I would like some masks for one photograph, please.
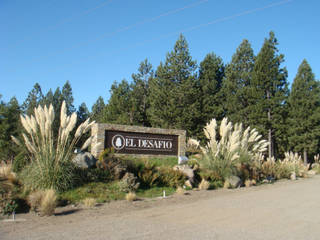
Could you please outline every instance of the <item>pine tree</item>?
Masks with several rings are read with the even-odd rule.
[[[90,115],[92,120],[95,120],[97,122],[102,122],[103,118],[103,113],[105,106],[105,104],[103,99],[100,95],[97,100],[92,107],[92,110]]]
[[[40,104],[42,103],[44,96],[42,92],[41,87],[37,82],[29,93],[28,96],[24,102],[22,106],[23,112],[28,115],[32,114],[34,112],[34,108],[35,108]]]
[[[222,94],[221,92],[222,82],[224,75],[224,65],[222,59],[213,53],[209,53],[200,64],[199,73],[201,104],[200,108],[201,110],[201,119],[198,124],[199,130],[197,131],[201,131],[209,121],[213,118],[218,120],[222,120],[223,116],[223,107]]]
[[[154,72],[153,74],[152,66],[148,61],[146,58],[142,63],[141,61],[137,74],[132,74],[133,83],[131,84],[132,92],[131,96],[132,98],[132,102],[134,110],[134,122],[135,122],[139,125],[147,126],[151,126],[150,125],[147,115],[147,110],[149,107],[149,81],[153,78]]]
[[[298,72],[293,82],[289,98],[289,114],[288,123],[290,127],[289,130],[289,140],[290,148],[295,151],[303,154],[305,163],[308,163],[307,157],[308,155],[317,153],[319,143],[320,131],[320,89],[319,82],[317,82],[310,66],[306,60],[303,60],[299,67]]]
[[[73,99],[72,89],[70,84],[69,81],[66,81],[66,82],[62,88],[61,94],[62,98],[62,102],[64,100],[66,102],[67,114],[69,115],[74,112],[76,111],[74,105],[73,106],[74,97]]]
[[[200,85],[196,76],[196,63],[190,55],[186,39],[181,34],[175,45],[173,51],[167,54],[165,64],[161,63],[157,69],[155,79],[154,77],[150,83],[150,107],[148,113],[152,126],[168,128],[175,128],[186,129],[189,135],[198,135],[197,126],[200,119]]]
[[[284,135],[284,119],[286,115],[286,103],[288,94],[287,73],[286,69],[281,67],[284,60],[284,55],[278,53],[277,44],[278,46],[277,40],[273,32],[270,32],[269,39],[265,39],[264,43],[256,59],[252,77],[252,83],[249,92],[249,105],[248,118],[250,126],[255,127],[268,139],[269,143],[268,153],[269,157],[274,156],[275,152],[275,148],[277,148],[278,152],[282,150],[279,147],[284,140],[280,138]]]
[[[85,103],[83,102],[78,108],[77,113],[78,119],[77,124],[79,125],[88,119],[90,114],[88,109]]]
[[[133,116],[133,110],[131,99],[131,89],[129,83],[125,80],[121,80],[123,81],[119,84],[115,81],[112,86],[110,91],[111,95],[109,101],[104,110],[104,116],[103,120],[104,122],[120,124],[134,125],[135,124]]]
[[[254,66],[255,58],[253,51],[250,44],[247,40],[243,40],[239,47],[237,48],[236,52],[232,57],[231,63],[227,65],[225,72],[225,77],[223,83],[223,87],[222,91],[224,96],[224,101],[223,101],[225,112],[226,117],[228,117],[230,121],[235,123],[240,122],[247,126],[249,125],[248,120],[248,106],[249,104],[248,93],[252,79],[252,74]]]
[[[18,136],[21,130],[20,119],[21,110],[17,100],[14,96],[7,104],[2,101],[0,103],[0,160],[8,161],[9,160],[13,160],[18,153],[18,146],[12,143],[11,135],[18,138]]]

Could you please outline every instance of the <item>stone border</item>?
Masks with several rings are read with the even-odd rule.
[[[178,135],[178,156],[185,156],[186,146],[186,131],[184,130],[171,129],[153,128],[137,126],[125,125],[110,124],[104,123],[95,123],[91,129],[91,134],[93,138],[91,146],[91,152],[93,156],[98,157],[100,153],[104,150],[105,134],[105,130],[112,130],[129,132],[146,133],[160,134],[169,135]],[[130,154],[130,156],[139,157],[152,157],[150,156],[164,157],[171,156],[169,155],[158,155],[134,154]],[[99,147],[94,149],[93,147],[100,142],[101,143]],[[124,153],[120,155],[125,155]]]

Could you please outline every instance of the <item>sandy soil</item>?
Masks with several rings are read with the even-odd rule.
[[[80,207],[70,207],[56,209],[56,215],[51,217],[39,217],[32,213],[18,215],[17,219],[25,219],[25,221],[15,222],[0,222],[0,240],[15,239],[75,239],[79,240],[90,239],[235,239],[239,240],[244,239],[292,239],[320,239],[320,211],[319,207],[320,195],[320,175],[315,177],[296,181],[281,181],[274,184],[268,184],[256,187],[227,190],[223,189],[212,191],[192,191],[187,195],[181,196],[177,195],[163,199],[151,199],[133,202],[119,201],[108,203],[92,209],[84,209]]]

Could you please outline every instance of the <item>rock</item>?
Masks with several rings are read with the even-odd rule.
[[[134,174],[127,172],[123,177],[119,183],[119,187],[121,191],[126,192],[134,192],[138,189],[140,184],[137,180],[137,177],[134,176]]]
[[[228,182],[229,182],[231,188],[235,188],[240,187],[241,183],[241,179],[237,176],[231,176],[225,180]]]
[[[179,156],[178,159],[178,164],[181,165],[182,164],[186,164],[188,161],[188,157],[184,156]]]
[[[291,181],[292,180],[296,180],[296,173],[294,172],[292,172],[290,176]]]
[[[94,168],[96,165],[97,160],[91,153],[87,152],[77,153],[76,155],[72,160],[73,163],[77,166],[81,168],[87,169],[90,168]]]
[[[190,166],[186,165],[177,165],[173,167],[173,170],[182,172],[182,173],[188,177],[188,179],[192,185],[194,182],[194,171]]]

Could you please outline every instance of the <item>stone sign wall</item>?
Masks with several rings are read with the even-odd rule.
[[[93,125],[91,132],[93,137],[92,146],[98,143],[101,143],[99,147],[95,149],[92,148],[91,152],[96,158],[106,148],[114,148],[117,154],[127,154],[139,156],[185,156],[186,140],[186,131],[184,130],[169,129],[151,128],[136,126],[109,124],[103,124],[97,123]]]

